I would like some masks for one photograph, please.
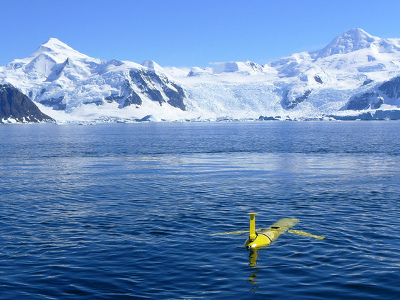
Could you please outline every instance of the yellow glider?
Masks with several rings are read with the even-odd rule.
[[[248,238],[245,243],[245,247],[249,249],[262,247],[268,245],[272,242],[276,240],[279,236],[287,231],[297,223],[300,221],[296,219],[284,218],[275,223],[268,228],[259,232],[259,234],[256,230],[255,225],[255,216],[258,213],[249,213],[250,217],[250,233]]]
[[[237,234],[249,232],[249,236],[245,243],[245,247],[248,249],[256,249],[268,245],[274,241],[282,234],[286,232],[293,233],[298,235],[312,237],[318,239],[324,239],[324,236],[319,236],[302,231],[296,230],[288,230],[300,221],[298,219],[288,218],[284,218],[273,224],[269,228],[265,229],[260,229],[256,230],[255,221],[255,216],[258,213],[249,213],[250,217],[250,231],[237,231],[220,233],[216,233],[213,235]]]

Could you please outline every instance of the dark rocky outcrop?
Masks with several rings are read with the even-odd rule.
[[[376,85],[365,92],[355,95],[351,97],[346,105],[342,110],[358,110],[373,109],[377,109],[381,108],[382,104],[390,104],[390,101],[398,101],[400,98],[400,76],[392,79],[381,84]],[[373,81],[365,81],[364,84],[368,84]]]
[[[40,103],[46,106],[51,107],[55,110],[64,110],[66,109],[66,105],[64,102],[63,104],[64,96],[61,96],[57,98],[51,98],[43,100]]]
[[[347,108],[347,110],[362,110],[370,108],[374,109],[378,109],[383,103],[383,99],[374,91],[372,92],[366,93],[356,96],[352,97],[348,103]]]
[[[132,105],[141,105],[142,103],[142,101],[140,97],[137,93],[132,90],[129,96],[125,99],[122,105],[122,107],[124,107]]]
[[[322,84],[323,84],[323,82],[320,76],[319,75],[315,75],[317,76],[314,76],[314,79],[317,83]]]
[[[121,90],[123,91],[120,95],[116,94],[112,94],[104,99],[109,103],[114,102],[115,102],[119,103],[119,107],[121,108],[132,105],[140,105],[142,104],[142,100],[138,94],[134,91],[130,85],[129,81],[125,81],[123,85]]]
[[[361,120],[400,120],[400,110],[377,110],[373,112],[367,112],[361,113],[357,115],[348,116],[332,115],[327,115],[326,117],[332,118],[336,120],[348,121]]]
[[[310,95],[312,91],[310,90],[306,90],[302,96],[297,97],[294,99],[290,99],[289,95],[289,91],[287,91],[284,95],[282,103],[284,108],[288,109],[292,109],[298,105],[299,104],[307,100],[307,99]]]
[[[36,105],[29,98],[14,87],[10,85],[0,85],[0,122],[4,120],[13,119],[19,122],[33,122],[50,121],[54,120],[52,118],[42,113]]]
[[[384,93],[387,97],[394,99],[396,99],[400,98],[400,76],[392,79],[381,84],[378,88],[379,91]]]
[[[182,110],[186,109],[184,102],[185,95],[183,89],[178,85],[171,81],[166,77],[153,71],[147,71],[139,69],[137,70],[133,70],[129,72],[130,77],[134,83],[140,90],[144,94],[150,99],[157,102],[161,105],[166,102],[172,106],[179,108]],[[166,101],[157,86],[161,87],[164,93],[168,100]]]
[[[263,72],[263,67],[260,65],[256,63],[249,61],[247,61],[246,64],[247,65],[251,67],[254,71],[259,72]]]
[[[259,116],[259,119],[257,120],[264,121],[277,121],[281,119],[279,117],[265,116]]]
[[[366,79],[363,83],[363,85],[367,85],[373,82],[374,81],[370,79]]]

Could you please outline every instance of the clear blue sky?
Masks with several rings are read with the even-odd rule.
[[[383,37],[400,37],[400,1],[396,0],[371,1],[367,0],[337,0],[333,1],[317,0],[255,0],[241,1],[231,0],[106,0],[0,0],[1,15],[0,22],[0,65],[4,65],[16,58],[24,58],[36,50],[39,45],[47,41],[51,37],[56,37],[82,53],[105,60],[118,59],[134,61],[140,63],[146,59],[151,59],[163,66],[205,66],[211,62],[251,60],[262,64],[296,52],[318,50],[328,44],[334,37],[351,28],[359,27],[376,36]]]

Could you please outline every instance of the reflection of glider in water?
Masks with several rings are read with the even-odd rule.
[[[296,219],[284,218],[275,223],[266,229],[260,229],[256,230],[255,221],[255,216],[258,213],[249,213],[250,217],[250,231],[239,231],[220,233],[218,234],[231,234],[244,233],[249,232],[249,236],[245,243],[245,247],[248,249],[254,249],[262,247],[268,245],[272,242],[276,240],[280,235],[286,232],[292,233],[304,236],[307,236],[319,239],[324,239],[324,236],[319,236],[311,234],[306,232],[295,230],[288,230],[300,221]]]

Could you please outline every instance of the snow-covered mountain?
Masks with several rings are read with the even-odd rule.
[[[236,115],[251,115],[251,112],[258,112],[262,115],[276,116],[313,117],[330,114],[347,109],[350,98],[395,77],[400,75],[400,39],[384,39],[372,36],[361,29],[351,29],[338,36],[324,48],[318,51],[297,53],[270,63],[246,73],[243,66],[248,66],[249,62],[239,64],[234,62],[222,64],[202,70],[193,68],[189,76],[179,78],[178,82],[184,83],[189,98],[188,103],[192,103],[200,109],[228,114],[234,110]],[[400,102],[391,99],[390,102],[383,100],[384,104],[393,105],[397,108]],[[207,99],[207,101],[195,101],[200,98]],[[374,107],[368,106],[364,109],[374,109]]]
[[[105,62],[80,53],[57,39],[51,38],[31,55],[24,59],[17,59],[3,67],[0,67],[0,82],[13,85],[36,102],[52,108],[54,110],[63,110],[70,113],[80,108],[86,104],[100,105],[111,104],[116,107],[121,108],[129,106],[139,107],[146,106],[155,111],[161,106],[165,105],[174,110],[185,110],[184,100],[185,96],[181,87],[154,62],[146,61],[141,65],[131,62],[116,60]]]
[[[129,118],[142,118],[147,115],[152,115],[159,119],[212,119],[224,117],[241,118],[257,118],[261,115],[300,118],[319,117],[326,115],[352,113],[356,110],[397,109],[400,105],[400,93],[391,93],[390,89],[399,90],[400,62],[400,39],[384,39],[370,35],[361,29],[351,29],[338,36],[320,51],[297,53],[263,65],[248,61],[215,63],[206,68],[194,68],[162,67],[152,61],[146,61],[141,64],[120,60],[102,61],[83,54],[54,38],[42,45],[31,55],[23,59],[16,59],[0,69],[0,84],[11,84],[34,100],[45,113],[56,119],[94,119],[102,117]]]

